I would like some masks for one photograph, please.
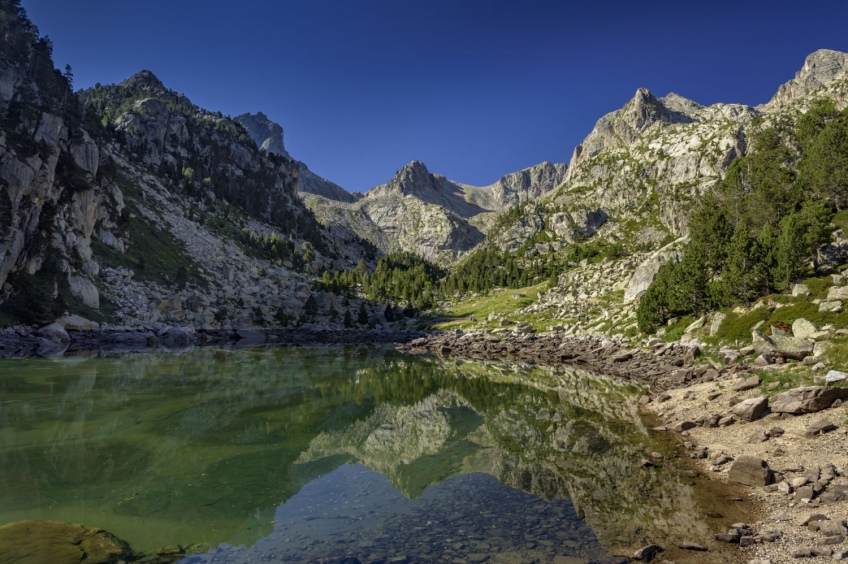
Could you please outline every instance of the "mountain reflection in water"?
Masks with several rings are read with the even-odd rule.
[[[409,356],[371,346],[200,351],[74,359],[0,360],[0,524],[25,519],[54,519],[105,528],[143,552],[174,543],[213,551],[188,559],[221,558],[250,561],[248,550],[313,558],[350,554],[375,559],[404,551],[435,559],[487,552],[535,551],[541,560],[567,553],[598,561],[608,551],[631,545],[652,530],[694,538],[704,537],[688,485],[660,470],[644,471],[638,461],[653,448],[635,406],[640,390],[630,383],[565,368],[555,369],[491,363],[467,363]]]

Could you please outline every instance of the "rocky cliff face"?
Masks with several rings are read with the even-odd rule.
[[[109,230],[119,219],[123,206],[121,192],[103,173],[101,165],[109,153],[92,137],[90,126],[70,89],[70,80],[54,69],[51,58],[52,48],[48,40],[41,38],[22,10],[13,9],[0,23],[8,50],[0,60],[0,242],[0,304],[15,293],[25,293],[28,300],[37,300],[31,306],[41,317],[53,315],[69,299],[77,299],[89,307],[99,307],[99,292],[92,280],[99,273],[99,264],[92,258],[91,239],[97,227]]]
[[[802,68],[796,74],[795,78],[780,86],[777,92],[767,106],[778,107],[786,106],[797,100],[822,95],[839,99],[844,101],[846,92],[844,81],[848,72],[848,53],[823,49],[815,52],[808,56]]]
[[[287,157],[290,156],[286,150],[284,144],[284,132],[282,127],[278,124],[272,121],[263,112],[259,112],[255,114],[246,113],[235,117],[234,120],[244,126],[248,133],[254,140],[261,151],[272,153]]]
[[[233,119],[243,125],[260,150],[286,157],[290,157],[283,144],[283,128],[278,124],[272,121],[264,114],[260,112],[256,114],[247,113],[238,116]],[[297,161],[298,173],[297,189],[299,193],[316,195],[332,200],[349,203],[355,202],[357,198],[336,184],[314,173],[301,161]]]
[[[783,85],[769,103],[754,107],[737,104],[717,104],[706,107],[673,93],[661,98],[642,88],[620,109],[602,117],[585,139],[575,150],[563,183],[558,189],[522,210],[520,216],[490,235],[492,241],[504,249],[515,249],[544,233],[550,243],[533,253],[558,252],[576,239],[561,229],[564,216],[570,216],[575,224],[584,225],[583,235],[598,233],[603,240],[624,245],[629,252],[652,250],[688,234],[688,215],[702,195],[719,182],[734,159],[747,153],[751,134],[782,119],[793,119],[817,97],[828,97],[843,105],[848,101],[848,54],[822,49],[810,55],[795,78]],[[605,221],[579,219],[589,213]]]
[[[310,278],[302,270],[330,268],[335,259],[356,260],[365,252],[359,240],[333,242],[296,195],[300,165],[287,156],[260,150],[242,125],[218,113],[206,111],[166,87],[149,71],[141,71],[120,84],[96,87],[74,95],[69,77],[52,68],[51,47],[13,1],[6,7],[0,25],[8,48],[0,61],[0,318],[4,322],[44,323],[69,310],[129,326],[166,330],[168,322],[196,327],[241,327],[258,323],[286,322],[302,315],[304,302],[312,295]],[[319,293],[317,320],[339,315],[340,299]],[[282,134],[270,126],[269,137],[282,142]]]

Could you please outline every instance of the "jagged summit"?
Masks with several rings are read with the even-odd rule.
[[[807,56],[803,66],[796,74],[794,78],[781,86],[768,104],[774,106],[784,106],[797,99],[810,95],[821,87],[829,85],[838,80],[845,79],[848,74],[848,53],[826,49],[820,49]]]
[[[417,160],[413,160],[396,172],[395,176],[386,184],[374,188],[367,193],[366,196],[375,196],[390,193],[395,193],[405,195],[419,195],[422,193],[437,191],[436,180],[423,162]]]
[[[244,126],[249,134],[254,140],[259,148],[267,152],[289,157],[284,145],[284,132],[283,127],[271,120],[262,112],[258,112],[254,114],[245,113],[235,117],[234,120]]]
[[[679,95],[673,92],[671,92],[658,100],[670,110],[690,115],[704,108],[704,106],[692,100]]]
[[[570,165],[571,167],[610,148],[629,144],[645,130],[656,123],[661,122],[670,124],[689,123],[695,120],[688,112],[692,112],[697,104],[673,93],[663,99],[659,99],[645,87],[637,89],[635,96],[620,109],[607,114],[599,119],[592,131],[581,144],[575,148]]]
[[[120,83],[120,86],[135,90],[163,91],[167,90],[164,84],[152,71],[146,70],[142,70]]]

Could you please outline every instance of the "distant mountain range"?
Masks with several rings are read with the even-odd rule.
[[[42,323],[70,310],[141,326],[160,322],[215,327],[278,323],[303,315],[316,273],[350,267],[363,258],[372,265],[379,254],[406,250],[448,266],[484,246],[495,246],[528,261],[542,261],[594,240],[617,245],[627,254],[652,251],[688,234],[688,217],[696,202],[722,178],[733,160],[748,153],[753,133],[783,120],[793,121],[819,97],[830,98],[842,109],[848,102],[848,54],[823,49],[810,55],[796,77],[780,87],[770,102],[754,107],[737,104],[702,105],[673,93],[661,98],[642,88],[620,109],[601,117],[566,165],[546,162],[505,176],[490,186],[472,187],[433,173],[420,161],[409,162],[384,184],[353,195],[291,157],[285,148],[283,128],[260,113],[232,118],[196,106],[187,97],[168,89],[152,72],[142,71],[120,83],[72,93],[69,80],[54,68],[50,46],[14,1],[9,4],[0,23],[7,44],[0,66],[0,322]],[[319,317],[338,319],[344,299],[320,293]]]

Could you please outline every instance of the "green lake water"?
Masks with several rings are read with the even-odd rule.
[[[610,553],[639,543],[651,531],[697,539],[708,535],[688,481],[662,469],[644,470],[639,461],[656,448],[639,416],[636,401],[642,390],[630,383],[576,370],[453,361],[404,355],[380,347],[340,347],[236,349],[0,361],[0,524],[27,519],[61,520],[107,529],[141,552],[176,544],[193,547],[187,562],[307,561],[353,555],[363,562],[405,557],[410,561],[553,561],[554,556],[577,556],[591,562],[613,562]]]

